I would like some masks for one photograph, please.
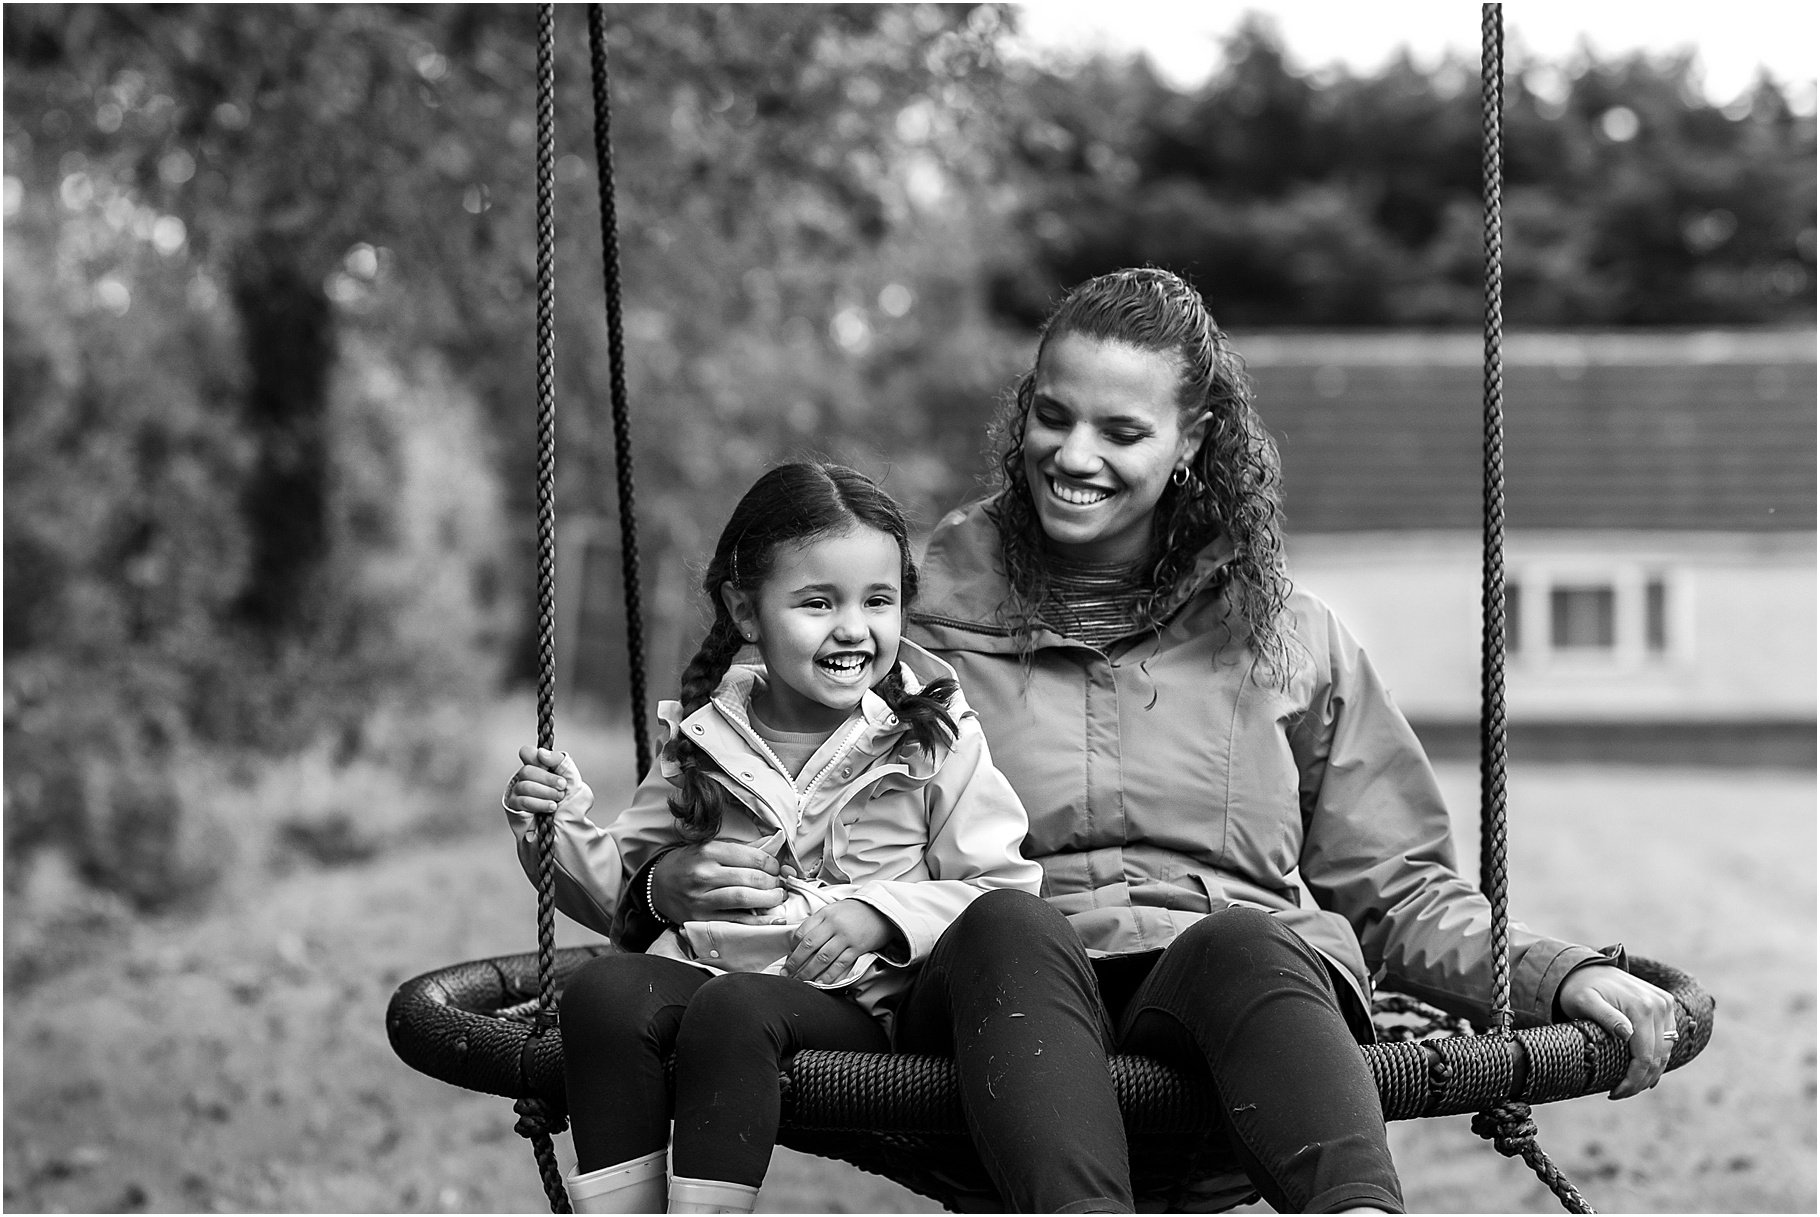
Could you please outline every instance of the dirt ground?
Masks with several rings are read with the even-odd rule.
[[[302,871],[251,887],[227,907],[190,919],[115,925],[79,959],[35,983],[10,983],[5,996],[5,1207],[7,1211],[534,1212],[544,1207],[529,1147],[514,1133],[510,1102],[454,1089],[401,1066],[385,1040],[383,1008],[399,981],[449,962],[534,948],[534,902],[493,811],[459,814],[485,830],[343,868]],[[1598,1209],[1610,1212],[1815,1211],[1815,786],[1812,773],[1585,769],[1543,769],[1512,776],[1513,882],[1518,916],[1553,932],[1664,959],[1693,973],[1718,997],[1717,1033],[1706,1053],[1651,1093],[1620,1105],[1595,1097],[1538,1108],[1543,1144]],[[1411,1208],[1420,1212],[1559,1211],[1553,1198],[1520,1163],[1498,1158],[1459,1118],[1397,1125],[1392,1132]],[[936,1211],[936,1206],[885,1181],[836,1164],[780,1150],[760,1200],[763,1211],[840,1212]],[[1449,766],[1442,775],[1456,807],[1473,808],[1477,773]],[[562,942],[588,940],[568,925]],[[1468,831],[1461,857],[1477,857]]]

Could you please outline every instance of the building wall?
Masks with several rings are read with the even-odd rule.
[[[1814,533],[1713,534],[1633,532],[1513,532],[1505,540],[1505,574],[1514,586],[1516,643],[1505,668],[1510,722],[1624,723],[1814,721],[1816,711],[1816,594]],[[1409,718],[1428,722],[1473,721],[1479,716],[1481,550],[1476,532],[1384,532],[1292,536],[1287,549],[1294,580],[1330,604],[1363,644]]]

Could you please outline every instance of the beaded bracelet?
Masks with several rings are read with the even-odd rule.
[[[663,915],[655,906],[653,890],[655,871],[655,862],[645,870],[643,885],[643,902],[651,917],[667,929],[679,928],[681,923],[673,921]]]

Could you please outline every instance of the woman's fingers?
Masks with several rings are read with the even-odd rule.
[[[1609,1094],[1612,1099],[1624,1099],[1641,1093],[1657,1084],[1666,1068],[1677,1034],[1672,1000],[1651,986],[1636,984],[1627,987],[1614,984],[1610,995],[1595,990],[1590,1000],[1588,1016],[1616,1039],[1626,1043],[1630,1054],[1630,1062],[1623,1077]]]
[[[766,888],[736,884],[710,888],[695,897],[694,904],[705,913],[716,913],[765,910],[774,907],[787,899],[788,892],[781,888]]]

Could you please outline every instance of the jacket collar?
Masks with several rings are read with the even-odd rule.
[[[685,718],[680,701],[668,700],[659,703],[658,713],[670,736],[696,725],[705,730],[691,733],[703,744],[724,739],[728,727],[754,752],[763,752],[750,717],[752,699],[767,686],[768,676],[762,662],[732,664],[707,703]],[[854,747],[873,754],[886,750],[905,729],[883,698],[870,688],[863,696],[859,711],[865,723]],[[914,693],[943,678],[955,679],[956,673],[947,662],[907,638],[900,641],[900,657],[906,691]],[[959,693],[950,699],[950,712],[957,722],[969,709]]]
[[[928,545],[921,571],[921,589],[912,618],[938,640],[936,645],[974,650],[1015,649],[1003,612],[1010,601],[1010,584],[1002,566],[997,528],[984,509],[991,499],[980,499],[948,514],[938,525]],[[1202,549],[1170,600],[1170,614],[1203,589],[1233,559],[1233,544],[1224,532]],[[1063,644],[1064,638],[1044,628],[1036,632],[1037,645]],[[968,636],[964,643],[957,641],[961,633]]]

